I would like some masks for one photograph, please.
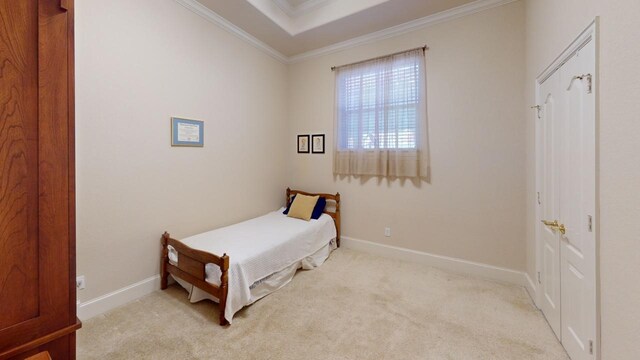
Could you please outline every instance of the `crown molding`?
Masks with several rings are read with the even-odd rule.
[[[466,16],[521,0],[479,0],[454,8],[382,30],[297,55],[288,57],[236,26],[196,0],[174,0],[187,9],[201,16],[207,20],[219,26],[281,62],[285,64],[291,64],[323,56],[357,46],[371,43],[404,34],[422,28]]]
[[[331,45],[289,57],[287,62],[291,64],[319,57],[340,51],[357,46],[371,43],[400,35],[440,23],[453,20],[462,17],[511,3],[520,0],[476,0],[476,1],[431,15],[405,23],[375,32]]]
[[[225,30],[233,34],[281,62],[287,64],[289,61],[288,57],[233,24],[202,4],[195,0],[174,0],[180,5],[211,22],[219,26]]]

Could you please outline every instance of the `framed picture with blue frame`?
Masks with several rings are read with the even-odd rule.
[[[172,117],[171,120],[171,146],[194,147],[204,147],[204,123],[203,121]]]

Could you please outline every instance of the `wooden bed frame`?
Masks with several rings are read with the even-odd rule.
[[[225,318],[225,312],[228,289],[228,281],[229,257],[226,253],[221,256],[191,248],[178,240],[171,238],[167,231],[162,236],[161,240],[162,244],[161,265],[161,290],[168,288],[168,275],[170,274],[186,281],[219,299],[219,316],[220,326],[229,325]],[[336,238],[337,246],[340,247],[340,193],[334,195],[321,193],[316,194],[287,188],[286,193],[286,206],[290,205],[292,197],[297,194],[325,197],[327,200],[327,207],[330,207],[330,201],[334,202],[335,208],[333,212],[325,208],[324,212],[333,218],[336,228]],[[211,263],[220,267],[221,277],[219,286],[214,285],[206,281],[205,265]],[[168,250],[168,246],[173,247],[178,254],[179,258],[177,266],[173,265],[169,262]]]

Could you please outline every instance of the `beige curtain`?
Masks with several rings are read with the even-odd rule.
[[[334,162],[334,175],[403,177],[429,179],[429,165],[426,100],[425,56],[422,48],[387,57],[336,69],[336,96]]]

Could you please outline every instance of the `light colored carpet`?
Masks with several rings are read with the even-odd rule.
[[[541,315],[533,306],[523,288],[452,274],[421,265],[395,261],[345,249],[338,249],[321,268],[310,271],[300,271],[289,285],[236,314],[233,325],[224,329],[218,325],[217,304],[207,301],[196,304],[188,304],[186,291],[175,285],[164,291],[158,291],[132,303],[87,321],[78,334],[78,359],[403,359],[505,359],[514,360],[537,359],[569,359]]]

